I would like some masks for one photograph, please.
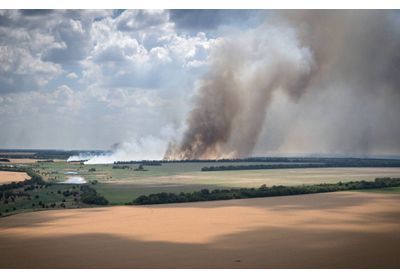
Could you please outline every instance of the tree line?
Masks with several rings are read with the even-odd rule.
[[[299,164],[295,163],[297,164],[271,164],[265,165],[267,164],[247,165],[230,165],[214,166],[210,166],[201,168],[201,171],[225,171],[246,170],[250,170],[271,169],[281,169],[302,168],[316,168],[327,167],[327,165],[325,164]]]
[[[144,160],[140,161],[136,161],[133,160],[129,161],[117,161],[113,163],[116,165],[133,164],[139,164],[145,166],[160,166],[162,165],[161,161],[155,161],[157,160],[151,161]]]
[[[199,159],[177,160],[147,160],[117,161],[113,164],[134,164],[153,165],[157,165],[165,163],[211,163],[234,162],[255,162],[264,163],[268,162],[277,163],[314,163],[337,164],[350,165],[361,164],[373,166],[377,165],[382,166],[400,166],[400,158],[368,158],[346,157],[250,157],[248,158],[242,158],[220,159]]]
[[[80,198],[81,198],[81,202],[88,204],[101,205],[106,205],[109,203],[107,199],[99,194],[98,194],[96,190],[88,185],[83,185],[79,188],[82,192]]]
[[[276,164],[265,164],[243,165],[233,165],[211,166],[201,168],[201,171],[224,171],[247,170],[272,169],[284,169],[307,168],[327,168],[350,167],[356,167],[354,168],[363,167],[400,167],[400,161],[393,161],[395,162],[387,161],[367,161],[358,160],[354,161],[344,161],[321,163],[298,163]]]
[[[267,187],[265,184],[258,188],[243,188],[221,189],[216,189],[211,191],[208,189],[204,189],[190,193],[182,193],[178,194],[165,192],[146,195],[142,195],[135,199],[130,204],[140,205],[151,204],[156,204],[177,203],[190,202],[207,201],[222,200],[239,199],[265,197],[296,195],[310,194],[331,192],[351,190],[376,189],[395,187],[400,187],[400,178],[377,178],[373,181],[362,181],[348,182],[344,183],[340,182],[335,184],[320,184],[305,186],[277,186]]]

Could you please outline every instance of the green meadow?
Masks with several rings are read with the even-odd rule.
[[[310,185],[320,183],[335,183],[340,181],[344,182],[364,180],[372,180],[378,177],[400,177],[400,168],[320,168],[253,170],[207,172],[201,172],[201,167],[225,165],[239,165],[244,163],[236,162],[194,162],[164,163],[160,166],[143,166],[144,171],[135,171],[139,164],[126,164],[127,169],[115,169],[113,164],[93,165],[86,165],[78,163],[58,162],[36,163],[31,166],[47,180],[55,183],[65,181],[70,175],[65,172],[76,172],[78,176],[82,177],[88,182],[93,182],[92,187],[109,200],[111,204],[123,204],[131,201],[141,195],[147,195],[152,193],[167,192],[175,193],[196,191],[204,188],[213,189],[240,187],[258,187],[264,184],[268,186],[279,185],[295,186],[300,185]],[[245,164],[260,164],[255,162]]]

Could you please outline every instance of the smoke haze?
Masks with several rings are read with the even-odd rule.
[[[201,81],[193,108],[187,119],[187,128],[180,141],[170,143],[164,159],[195,159],[241,157],[268,152],[286,152],[296,153],[319,152],[363,154],[399,151],[400,129],[397,122],[400,117],[400,36],[398,14],[388,11],[289,11],[273,13],[261,26],[251,30],[235,32],[221,40],[212,52],[210,70]]]
[[[97,162],[111,162],[115,160],[221,158],[286,155],[400,155],[400,12],[396,10],[121,10],[49,10],[45,12],[29,12],[21,10],[0,10],[0,148],[99,150],[114,150],[96,158],[91,154],[82,154],[79,158]]]

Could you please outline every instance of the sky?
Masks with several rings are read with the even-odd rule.
[[[261,112],[260,126],[256,127],[256,141],[244,155],[303,153],[326,153],[385,154],[400,153],[399,103],[398,83],[389,89],[382,89],[380,80],[371,82],[376,73],[364,69],[374,67],[383,61],[398,61],[393,64],[382,63],[382,71],[391,68],[390,74],[385,72],[389,85],[399,79],[399,34],[392,27],[400,24],[398,13],[387,12],[345,15],[322,17],[275,11],[259,10],[15,10],[0,10],[0,148],[105,149],[150,154],[152,158],[162,157],[170,142],[180,142],[190,128],[187,118],[198,103],[198,96],[216,64],[218,53],[223,57],[227,53],[235,54],[235,50],[225,47],[227,41],[245,48],[248,53],[240,54],[252,63],[241,64],[247,71],[237,72],[247,84],[254,79],[245,79],[256,70],[263,58],[281,54],[275,48],[286,49],[295,56],[283,56],[285,63],[274,63],[285,70],[277,77],[292,75],[290,68],[306,61],[307,65],[300,74],[293,73],[293,78],[300,79],[317,69],[318,79],[313,75],[305,93],[293,98],[291,93],[281,94],[291,82],[275,87],[268,95],[270,99]],[[307,29],[321,41],[332,40],[329,48],[305,36]],[[357,85],[364,82],[380,88],[370,94],[368,90]],[[375,55],[379,56],[378,42],[384,45],[381,58],[371,59]],[[263,38],[256,45],[247,42],[259,37]],[[375,31],[376,27],[383,26],[387,33]],[[325,30],[324,37],[320,33],[329,23],[331,28]],[[258,52],[258,45],[266,46],[262,52]],[[353,30],[351,36],[343,30]],[[382,23],[381,17],[391,18]],[[254,60],[254,53],[258,53],[258,60]],[[325,55],[330,59],[318,60]],[[246,87],[250,92],[254,87]]]
[[[113,10],[99,11],[77,10],[70,11],[30,10],[1,10],[0,18],[0,147],[5,148],[55,148],[78,149],[106,149],[123,141],[145,137],[156,137],[174,132],[181,124],[182,120],[189,109],[188,105],[193,94],[196,80],[205,70],[210,50],[218,40],[221,30],[237,23],[250,25],[258,11],[191,11]]]

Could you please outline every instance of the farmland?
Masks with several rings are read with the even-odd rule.
[[[400,219],[400,195],[388,195],[373,193],[346,192],[271,198],[144,206],[121,206],[87,209],[56,210],[22,214],[0,219],[0,244],[6,253],[0,253],[0,267],[15,268],[318,268],[398,268],[400,264]]]
[[[8,184],[9,190],[3,190],[0,213],[7,218],[0,218],[0,245],[8,252],[0,255],[0,267],[85,268],[156,268],[283,268],[292,267],[305,268],[316,267],[337,268],[400,267],[399,240],[399,187],[317,194],[279,197],[157,205],[125,205],[140,196],[163,192],[176,193],[193,193],[206,188],[210,191],[217,189],[222,190],[258,187],[264,184],[268,187],[276,185],[296,186],[343,182],[366,180],[372,181],[379,177],[400,177],[400,167],[359,167],[260,169],[255,170],[201,171],[202,167],[237,166],[244,162],[172,162],[159,165],[121,164],[86,165],[79,162],[68,162],[55,159],[50,161],[36,160],[5,165],[1,169],[15,169],[18,175],[27,173],[38,179],[37,183]],[[72,178],[79,178],[81,185],[64,183]],[[249,166],[260,162],[245,162]],[[264,165],[276,163],[264,161]]]
[[[121,205],[131,202],[139,196],[162,192],[166,192],[178,194],[182,192],[188,193],[198,191],[205,188],[210,190],[219,189],[227,189],[239,187],[258,187],[264,184],[268,186],[278,185],[293,186],[366,180],[371,181],[378,177],[400,177],[400,167],[358,167],[307,168],[263,169],[228,171],[201,171],[204,167],[235,166],[244,165],[243,161],[205,161],[183,162],[163,162],[151,165],[145,163],[139,171],[140,163],[87,165],[80,162],[68,162],[56,158],[47,161],[43,159],[31,159],[27,161],[18,154],[18,158],[9,158],[9,160],[21,160],[13,165],[30,168],[43,178],[50,185],[54,185],[55,188],[60,187],[69,188],[64,184],[58,184],[66,181],[72,177],[88,183],[101,195],[105,197],[112,205]],[[263,161],[261,165],[286,165],[295,166],[301,164],[319,164],[323,162],[342,162],[338,159],[296,158],[288,159],[284,158],[274,158]],[[246,165],[260,165],[260,160],[245,160]],[[60,197],[54,196],[55,201],[61,202]],[[343,159],[347,164],[350,159]],[[4,166],[11,165],[7,161]],[[392,191],[384,190],[386,194]],[[27,208],[24,203],[21,208]]]
[[[215,165],[225,165],[229,163],[211,163],[207,162],[197,163],[165,163],[160,166],[144,166],[145,171],[133,171],[138,165],[131,165],[126,169],[113,169],[113,164],[103,165],[85,165],[77,163],[56,162],[52,163],[36,163],[31,166],[49,181],[60,182],[66,180],[68,171],[76,172],[87,181],[99,181],[93,187],[113,204],[123,204],[143,194],[166,192],[178,193],[183,192],[190,192],[204,188],[209,189],[239,187],[258,187],[264,183],[268,186],[277,185],[285,185],[289,186],[306,185],[321,183],[331,183],[364,180],[372,180],[378,177],[400,177],[400,168],[327,168],[293,169],[252,170],[232,171],[202,172],[201,167]],[[241,163],[231,162],[230,165],[238,165]]]
[[[11,182],[15,182],[24,181],[24,180],[29,178],[29,177],[26,173],[22,172],[1,171],[0,171],[0,185],[2,184],[6,184]]]

